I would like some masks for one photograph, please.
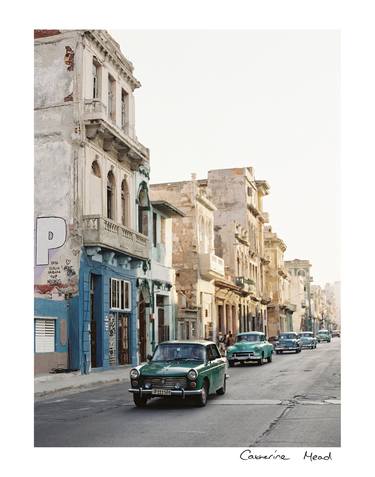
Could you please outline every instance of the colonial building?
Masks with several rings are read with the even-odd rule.
[[[225,331],[240,331],[257,330],[267,332],[267,304],[270,298],[267,293],[265,279],[265,266],[269,263],[265,253],[264,244],[263,224],[268,221],[268,216],[263,210],[263,197],[268,194],[269,188],[268,184],[264,181],[255,180],[254,170],[249,167],[209,171],[207,179],[198,182],[207,189],[207,194],[215,205],[214,217],[215,229],[215,249],[217,254],[223,258],[226,266],[226,280],[231,286],[226,289],[221,280],[216,281],[217,289],[222,289],[221,294],[226,294],[227,298],[222,304],[218,304],[218,318],[217,327]]]
[[[266,271],[266,281],[272,297],[270,304],[268,306],[268,327],[270,336],[277,336],[280,332],[293,331],[300,331],[294,329],[293,315],[297,308],[296,304],[291,302],[291,278],[287,270],[284,265],[284,254],[286,247],[284,241],[273,232],[271,226],[265,226],[264,230],[265,244],[265,251],[270,260],[269,266]]]
[[[129,363],[135,364],[145,359],[150,316],[153,310],[153,290],[150,276],[151,250],[150,242],[152,214],[148,191],[149,173],[149,150],[139,142],[135,132],[134,91],[140,84],[133,74],[133,65],[121,52],[119,46],[107,32],[102,30],[35,30],[35,214],[36,236],[35,293],[35,372],[41,373],[57,367],[78,369],[87,374],[94,368],[102,369]]]
[[[179,218],[185,216],[182,212],[167,202],[159,200],[160,201],[151,201],[152,207],[152,244],[151,267],[152,291],[152,314],[150,317],[150,327],[147,331],[148,335],[146,341],[148,345],[147,353],[152,353],[158,343],[171,339],[176,339],[176,306],[175,271],[172,267],[172,222],[173,218]]]
[[[194,174],[191,181],[178,182],[162,184],[153,184],[151,188],[153,201],[167,201],[185,215],[177,217],[173,220],[173,267],[176,272],[176,288],[178,300],[177,307],[177,339],[194,339],[201,338],[212,339],[215,335],[216,312],[215,307],[215,290],[214,279],[224,278],[224,260],[216,255],[214,249],[214,212],[217,208],[207,196],[205,188],[200,186]]]
[[[301,331],[314,331],[317,325],[314,320],[312,315],[311,292],[310,286],[313,279],[310,275],[311,263],[307,260],[294,259],[294,260],[284,262],[285,266],[293,280],[293,277],[299,277],[303,280],[304,293],[304,297],[302,301],[302,305],[305,311],[303,317],[301,325]]]

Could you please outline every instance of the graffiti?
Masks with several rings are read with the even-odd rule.
[[[70,46],[65,46],[65,51],[64,62],[67,66],[67,70],[69,71],[73,71],[74,67],[74,52]]]
[[[47,280],[47,284],[52,285],[60,285],[62,284],[61,275],[61,268],[58,262],[56,261],[51,261],[51,264],[48,269],[47,274],[48,278]]]

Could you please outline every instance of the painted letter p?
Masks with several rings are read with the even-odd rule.
[[[38,217],[36,225],[36,265],[49,265],[49,250],[56,249],[65,244],[67,232],[66,229],[66,223],[64,219],[60,217]]]

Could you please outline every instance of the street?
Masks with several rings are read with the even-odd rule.
[[[127,384],[118,384],[47,399],[35,403],[35,447],[81,446],[168,447],[202,447],[336,447],[340,446],[340,338],[335,338],[329,343],[321,343],[316,350],[305,349],[300,354],[286,353],[279,355],[274,354],[272,363],[261,366],[251,364],[228,369],[229,378],[226,395],[222,396],[211,396],[205,408],[195,407],[193,401],[173,399],[152,399],[144,409],[135,407]]]

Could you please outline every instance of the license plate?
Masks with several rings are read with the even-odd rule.
[[[167,396],[171,395],[171,390],[163,389],[158,389],[154,388],[156,389],[152,389],[152,395]]]

